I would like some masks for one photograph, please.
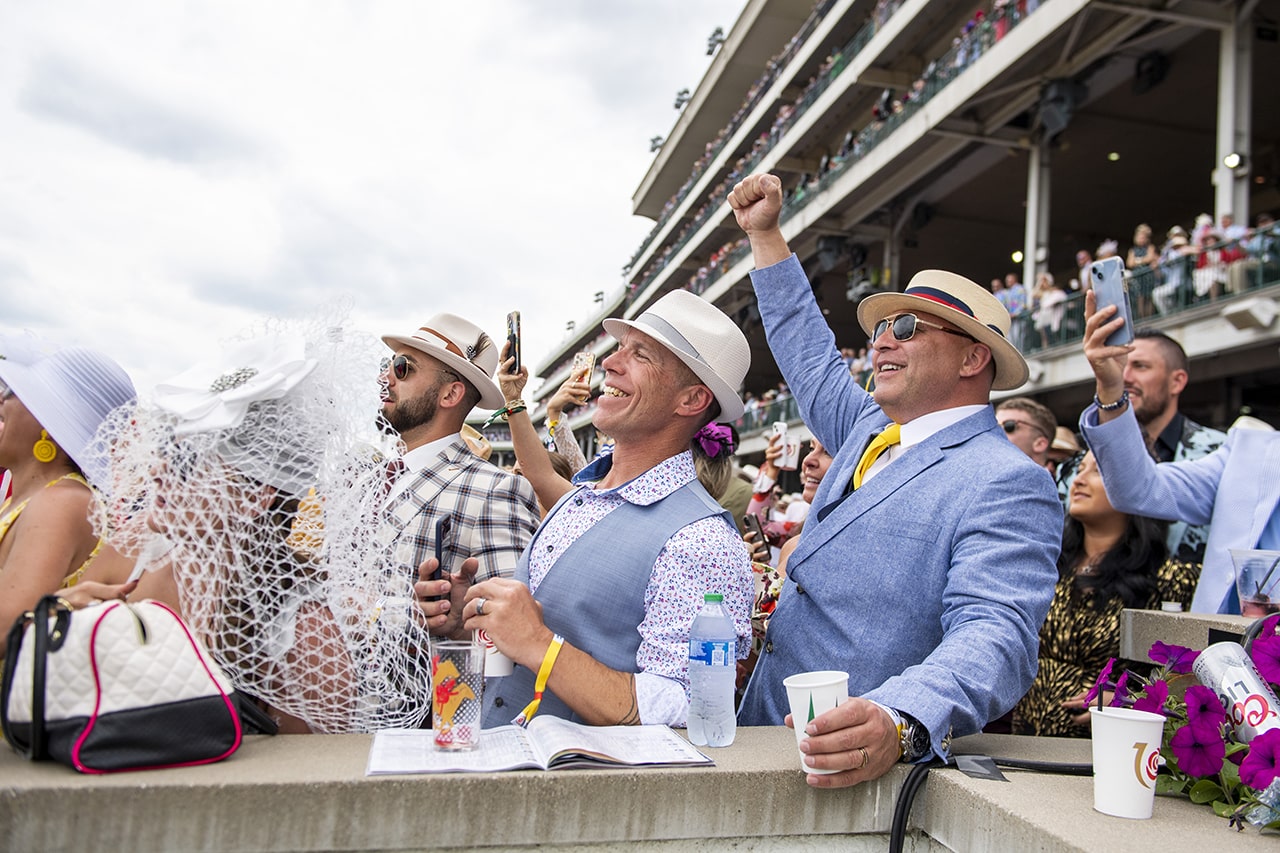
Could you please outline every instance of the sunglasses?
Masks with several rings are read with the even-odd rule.
[[[1006,434],[1014,434],[1020,426],[1026,426],[1031,429],[1044,435],[1043,431],[1031,423],[1012,419],[1001,422],[1001,425]]]
[[[405,381],[411,372],[419,368],[403,355],[398,355],[393,358],[383,361],[383,373],[390,371],[397,381]],[[451,370],[444,368],[434,368],[440,372],[446,374],[456,381],[461,381],[457,374]]]
[[[904,313],[891,318],[884,318],[875,325],[871,339],[873,343],[888,329],[892,328],[893,336],[896,341],[903,342],[912,339],[918,326],[923,326],[976,341],[972,336],[964,332],[948,328],[941,325],[922,320],[912,313]]]

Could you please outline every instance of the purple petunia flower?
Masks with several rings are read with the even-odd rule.
[[[1207,687],[1200,685],[1192,685],[1187,688],[1184,696],[1187,711],[1189,724],[1204,727],[1221,725],[1226,719],[1226,712],[1214,691]]]
[[[1177,760],[1179,769],[1189,775],[1197,777],[1206,777],[1219,773],[1222,767],[1225,754],[1225,744],[1217,728],[1204,727],[1188,724],[1183,726],[1175,733],[1170,742],[1170,746]]]
[[[1168,696],[1168,683],[1162,680],[1156,680],[1147,686],[1144,696],[1136,700],[1133,704],[1133,709],[1155,713],[1164,714],[1163,706]]]
[[[1254,663],[1262,677],[1270,683],[1280,682],[1280,637],[1273,634],[1265,634],[1260,636],[1253,642],[1250,653]]]
[[[1155,662],[1166,666],[1173,673],[1183,674],[1191,672],[1192,667],[1200,652],[1186,647],[1167,644],[1157,640],[1151,647],[1148,653],[1149,658]]]
[[[1257,736],[1250,743],[1248,752],[1240,766],[1240,778],[1249,787],[1260,791],[1268,787],[1275,778],[1280,775],[1280,730],[1272,729]]]
[[[1109,703],[1110,707],[1126,707],[1126,701],[1128,694],[1128,685],[1129,673],[1126,671],[1120,676],[1115,685],[1113,697]]]
[[[1085,695],[1084,702],[1086,706],[1095,699],[1103,687],[1107,685],[1112,670],[1116,662],[1116,658],[1110,658],[1099,674],[1093,685]]]

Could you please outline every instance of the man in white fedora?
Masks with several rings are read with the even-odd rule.
[[[437,522],[451,517],[452,529],[443,550],[449,573],[483,578],[510,577],[541,516],[531,485],[473,454],[461,433],[467,416],[477,406],[499,410],[505,403],[494,378],[499,351],[489,336],[474,324],[453,314],[436,314],[411,334],[382,336],[393,353],[387,368],[382,414],[404,443],[399,476],[391,483],[385,506],[387,524],[380,533],[393,542],[395,563],[419,568],[426,561],[423,577],[434,571]],[[459,630],[459,618],[434,619],[460,607],[463,585],[451,598],[424,601],[419,605],[435,629],[450,634]],[[419,595],[433,599],[452,590],[448,580],[418,584]]]
[[[974,733],[1009,710],[1031,685],[1037,668],[1038,634],[1054,592],[1063,515],[1051,477],[1006,438],[988,401],[991,389],[1016,389],[1028,376],[1027,364],[1008,340],[1009,314],[991,293],[957,274],[933,270],[918,273],[903,292],[871,295],[858,304],[858,319],[875,348],[874,396],[857,387],[842,359],[800,263],[788,248],[779,225],[783,186],[775,175],[754,175],[737,184],[728,200],[750,240],[756,269],[751,275],[771,349],[812,433],[835,455],[788,565],[786,582],[739,713],[742,725],[781,724],[789,711],[782,679],[795,673],[817,670],[847,670],[851,700],[813,719],[789,721],[809,732],[805,758],[811,786],[840,787],[880,777],[895,763],[947,755],[951,736]]]
[[[729,431],[713,425],[739,417],[744,409],[737,392],[749,366],[750,350],[743,333],[716,307],[685,290],[666,294],[633,321],[610,319],[603,326],[621,345],[601,363],[606,375],[593,424],[614,439],[614,449],[578,472],[572,487],[551,510],[522,558],[514,580],[491,580],[470,588],[464,613],[467,629],[482,629],[517,666],[513,674],[486,688],[484,726],[497,726],[540,712],[597,725],[656,723],[684,726],[689,704],[688,681],[689,629],[707,593],[720,593],[736,628],[738,656],[745,656],[749,643],[752,576],[746,551],[733,520],[698,482],[691,447],[696,437],[704,452]]]

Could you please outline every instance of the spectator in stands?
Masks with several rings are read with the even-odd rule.
[[[1240,612],[1240,602],[1233,583],[1234,572],[1229,555],[1229,548],[1280,549],[1280,476],[1280,432],[1249,429],[1234,429],[1220,448],[1200,460],[1155,464],[1145,452],[1142,436],[1125,392],[1124,368],[1129,347],[1106,346],[1107,337],[1125,325],[1112,305],[1098,311],[1095,300],[1086,299],[1086,334],[1083,347],[1096,379],[1095,402],[1081,416],[1081,429],[1094,452],[1111,501],[1118,510],[1164,518],[1181,518],[1196,524],[1211,523],[1203,566],[1191,609],[1197,612]]]
[[[1116,257],[1119,253],[1119,245],[1116,240],[1108,238],[1099,245],[1095,253],[1095,260],[1103,260],[1110,257]]]
[[[1029,332],[1027,318],[1024,314],[1028,311],[1029,302],[1025,287],[1018,279],[1017,273],[1010,273],[1006,274],[1003,291],[997,297],[1009,312],[1011,320],[1009,341],[1020,351],[1024,350]]]
[[[1055,282],[1053,275],[1046,270],[1037,275],[1035,294],[1036,308],[1034,315],[1034,326],[1039,331],[1042,347],[1047,348],[1052,344],[1059,342],[1059,338],[1067,295]]]
[[[109,463],[93,441],[95,432],[113,409],[132,402],[135,390],[127,374],[113,360],[95,350],[69,346],[22,364],[18,359],[0,358],[0,467],[10,470],[12,495],[0,505],[0,626],[0,659],[4,651],[9,626],[44,595],[75,584],[103,549],[105,543],[92,520],[106,510],[96,502],[92,487],[110,490]]]
[[[621,345],[601,363],[606,375],[594,423],[614,438],[614,450],[580,470],[574,483],[555,483],[557,504],[522,557],[515,579],[492,579],[469,589],[465,611],[467,630],[482,629],[516,665],[514,673],[485,691],[484,724],[490,726],[507,724],[538,696],[537,712],[594,724],[684,723],[688,710],[688,630],[708,590],[723,592],[744,658],[749,647],[751,575],[747,554],[733,522],[697,480],[693,452],[716,457],[730,452],[726,423],[742,416],[742,404],[737,392],[749,367],[750,348],[739,328],[715,306],[684,290],[665,294],[633,320],[606,319],[605,328]],[[539,440],[526,411],[515,405],[509,416],[518,455],[539,464]],[[513,400],[527,382],[527,367],[512,373],[513,359],[506,357],[499,374],[504,396]],[[540,671],[551,673],[545,684],[534,680]]]
[[[1210,230],[1204,232],[1197,248],[1197,256],[1193,279],[1195,293],[1198,298],[1208,297],[1210,301],[1215,300],[1221,294],[1227,282],[1228,269],[1231,263],[1245,256],[1237,244],[1224,244],[1222,236],[1219,232]]]
[[[1153,312],[1151,294],[1158,281],[1157,275],[1159,260],[1159,255],[1151,241],[1152,233],[1150,226],[1144,223],[1137,226],[1134,234],[1133,243],[1126,256],[1126,267],[1130,272],[1129,288],[1133,305],[1138,317],[1149,317]]]
[[[1007,340],[1008,314],[982,286],[942,270],[920,272],[903,292],[870,295],[857,306],[861,325],[879,352],[875,397],[856,387],[845,369],[805,273],[779,228],[783,183],[774,175],[751,175],[729,195],[737,223],[750,238],[755,268],[751,278],[774,356],[806,415],[806,424],[833,454],[832,468],[819,486],[805,532],[788,562],[788,578],[768,631],[766,651],[748,686],[739,714],[743,725],[776,724],[787,716],[782,677],[810,669],[848,669],[852,699],[810,721],[793,720],[811,736],[802,743],[805,766],[834,772],[806,777],[815,787],[843,787],[881,777],[899,760],[918,761],[949,754],[949,735],[973,732],[1012,707],[1032,684],[1039,625],[1052,597],[1061,513],[1050,479],[1002,436],[989,403],[991,390],[1019,387],[1027,377],[1026,361]],[[1000,565],[997,583],[990,566]]]
[[[1027,397],[1014,397],[1000,400],[995,406],[995,415],[1009,439],[1041,467],[1047,467],[1048,451],[1054,439],[1057,428],[1056,418],[1046,406]]]
[[[1139,328],[1121,374],[1123,387],[1141,429],[1149,454],[1159,462],[1194,460],[1209,455],[1226,440],[1225,434],[1191,420],[1179,411],[1179,400],[1189,381],[1189,360],[1182,346],[1162,331]],[[1203,562],[1208,532],[1207,526],[1188,526],[1180,521],[1169,526],[1167,545],[1171,554],[1183,560],[1195,563]],[[1060,492],[1066,501],[1067,489],[1074,474],[1073,466],[1064,465],[1060,472]]]
[[[1055,431],[1055,437],[1050,446],[1047,456],[1046,467],[1057,481],[1060,468],[1065,462],[1081,453],[1081,447],[1075,432],[1071,428],[1059,425]]]
[[[1167,240],[1160,254],[1160,266],[1162,283],[1156,286],[1152,293],[1153,302],[1160,313],[1165,314],[1171,313],[1190,301],[1191,287],[1191,277],[1194,261],[1195,250],[1191,247],[1185,230],[1179,226],[1174,226],[1167,232]]]
[[[586,459],[564,415],[565,410],[585,405],[590,400],[590,377],[585,380],[571,375],[561,385],[548,401],[546,412],[547,429],[554,445],[555,451],[564,457],[570,470],[566,480],[586,465]]]
[[[1039,667],[1032,688],[1014,709],[1014,734],[1088,737],[1089,717],[1081,698],[1108,659],[1119,656],[1120,642],[1119,614],[1122,608],[1158,609],[1165,600],[1189,607],[1198,575],[1198,566],[1168,558],[1164,523],[1146,517],[1121,513],[1111,506],[1092,454],[1085,454],[1072,484],[1054,599],[1040,633]]]
[[[1263,213],[1258,216],[1256,228],[1250,231],[1241,246],[1246,256],[1235,261],[1229,269],[1228,289],[1232,292],[1241,292],[1275,279],[1280,271],[1280,233],[1271,214]]]
[[[1082,249],[1077,251],[1075,261],[1077,270],[1076,287],[1082,290],[1088,290],[1091,286],[1091,278],[1089,274],[1089,266],[1093,262],[1093,258],[1089,251]]]
[[[1246,225],[1235,223],[1233,214],[1230,212],[1223,212],[1220,217],[1220,232],[1224,241],[1231,243],[1237,243],[1248,236],[1248,229]]]

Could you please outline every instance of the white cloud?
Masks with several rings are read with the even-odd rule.
[[[253,2],[134,0],[0,4],[0,329],[29,328],[42,334],[100,347],[116,356],[145,388],[199,359],[201,350],[271,314],[293,317],[345,293],[354,298],[356,323],[374,332],[407,330],[438,311],[459,312],[498,334],[507,310],[522,309],[527,355],[534,364],[562,337],[565,321],[586,319],[594,292],[620,287],[620,270],[653,223],[630,215],[630,197],[649,165],[648,138],[667,134],[677,116],[670,104],[676,89],[695,86],[708,65],[704,40],[714,26],[730,28],[742,0],[655,0],[609,3],[574,0],[440,4],[418,0]]]

